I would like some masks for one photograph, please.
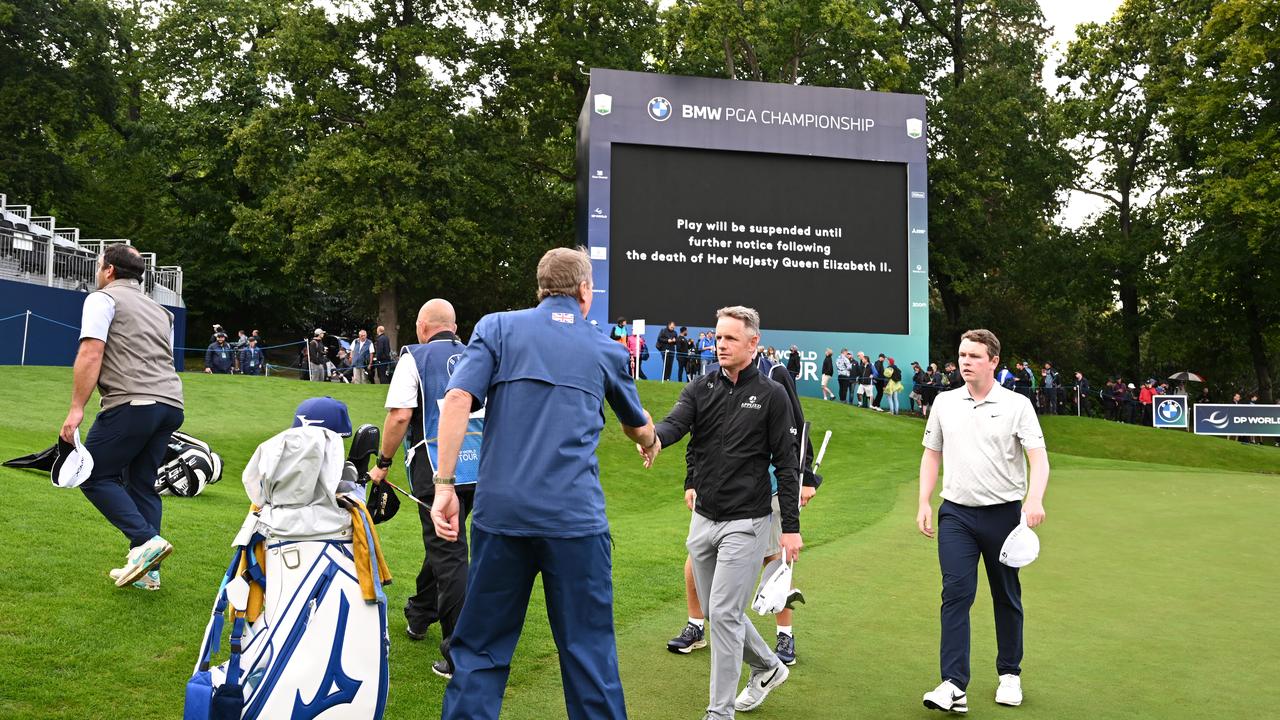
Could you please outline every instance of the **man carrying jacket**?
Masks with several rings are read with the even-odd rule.
[[[798,435],[787,393],[781,385],[761,375],[753,361],[759,344],[759,316],[754,309],[737,306],[718,310],[716,330],[719,371],[687,384],[671,413],[656,426],[657,448],[645,453],[647,464],[657,452],[693,432],[686,456],[698,491],[686,544],[691,558],[698,597],[709,618],[712,640],[709,719],[720,720],[757,708],[771,691],[787,680],[790,672],[744,614],[769,542],[771,506],[770,466],[774,466],[780,497],[799,497],[796,444]],[[781,503],[781,549],[788,561],[796,559],[802,546],[798,503]],[[743,660],[752,668],[747,686],[734,698]]]

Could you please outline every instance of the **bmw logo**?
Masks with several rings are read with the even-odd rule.
[[[648,114],[653,120],[661,122],[668,120],[671,116],[672,108],[670,101],[663,97],[654,97],[649,102],[647,106]]]
[[[1177,422],[1181,417],[1184,411],[1181,403],[1174,400],[1165,400],[1159,405],[1158,412],[1161,418],[1165,422]]]
[[[460,353],[452,355],[447,359],[446,366],[447,373],[450,378],[453,374],[457,363],[461,358],[462,356]]]

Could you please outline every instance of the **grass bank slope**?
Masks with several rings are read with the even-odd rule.
[[[1044,422],[1054,468],[1040,560],[1022,573],[1027,607],[1026,717],[1234,717],[1253,712],[1273,671],[1278,632],[1271,603],[1280,591],[1272,516],[1280,498],[1280,452],[1207,438],[1072,418],[1052,418]],[[116,718],[126,706],[134,717],[179,718],[183,692],[231,539],[248,506],[238,477],[255,446],[288,425],[298,401],[322,391],[348,402],[354,422],[382,423],[384,387],[323,386],[283,379],[184,375],[188,431],[209,441],[226,461],[225,480],[194,500],[165,499],[165,533],[178,549],[165,566],[164,589],[157,593],[114,589],[105,574],[125,553],[125,543],[78,492],[55,490],[38,474],[0,468],[0,484],[11,508],[7,532],[11,550],[0,559],[0,718]],[[754,716],[819,718],[926,717],[918,696],[935,683],[938,581],[934,545],[914,532],[914,489],[922,422],[806,400],[815,437],[832,430],[823,489],[803,517],[806,552],[796,572],[810,603],[797,613],[800,661],[792,678]],[[677,658],[663,648],[685,619],[681,567],[688,512],[682,504],[683,446],[675,447],[646,472],[609,413],[600,456],[614,539],[615,610],[623,677],[632,718],[699,718],[706,701],[708,652]],[[387,718],[436,717],[444,684],[427,669],[437,656],[438,628],[421,644],[406,640],[401,610],[421,560],[420,527],[407,511],[380,529],[396,581],[389,589],[392,676]],[[48,446],[65,414],[71,373],[66,368],[0,368],[0,457],[8,458]],[[535,591],[511,677],[504,718],[564,718],[556,656],[539,591]],[[973,713],[987,712],[994,683],[990,602],[982,588],[974,612]],[[676,401],[678,385],[642,382],[644,404],[659,417]]]

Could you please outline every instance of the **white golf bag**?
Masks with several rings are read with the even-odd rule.
[[[388,687],[386,598],[381,589],[385,570],[379,567],[373,523],[363,505],[335,495],[343,465],[341,438],[319,427],[299,427],[284,432],[259,446],[244,473],[245,488],[260,511],[249,515],[235,541],[235,554],[219,588],[194,674],[188,684],[184,720],[339,720],[379,719],[383,715]],[[213,666],[227,618],[231,620],[229,660]],[[361,572],[372,581],[374,600],[368,601],[360,583]],[[357,556],[367,558],[365,568],[358,567]],[[356,551],[356,545],[371,549],[367,554]]]

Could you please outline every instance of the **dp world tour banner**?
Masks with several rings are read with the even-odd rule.
[[[662,360],[655,347],[657,334],[669,321],[689,328],[690,338],[714,327],[717,308],[744,304],[760,311],[763,328],[762,346],[798,347],[803,361],[800,387],[806,394],[819,395],[818,377],[825,348],[894,356],[909,385],[911,361],[927,363],[928,329],[926,131],[924,98],[920,96],[593,69],[589,93],[579,118],[577,193],[579,242],[590,249],[596,294],[590,317],[606,332],[619,317],[644,320],[650,359],[642,366],[651,380],[662,376]]]
[[[1280,405],[1240,404],[1206,404],[1194,405],[1194,430],[1195,434],[1234,436],[1280,436]]]

